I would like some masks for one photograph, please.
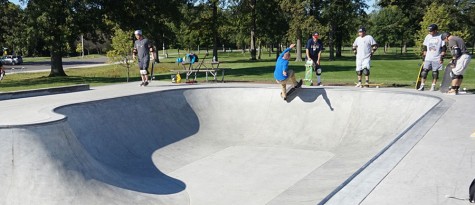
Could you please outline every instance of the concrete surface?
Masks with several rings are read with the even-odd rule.
[[[60,94],[64,93],[73,92],[85,91],[90,89],[90,86],[87,84],[78,84],[80,85],[61,86],[52,88],[48,88],[29,90],[18,91],[6,92],[0,92],[0,100],[8,100],[22,98],[28,98],[47,95]]]
[[[247,204],[455,204],[464,202],[446,198],[445,195],[467,197],[469,184],[474,176],[471,159],[475,151],[470,135],[475,131],[472,105],[475,99],[474,95],[448,96],[436,93],[396,89],[363,89],[328,87],[321,88],[309,87],[303,88],[289,104],[279,97],[279,87],[275,85],[229,84],[181,85],[154,82],[148,87],[140,87],[134,83],[93,88],[91,91],[0,101],[0,204]]]

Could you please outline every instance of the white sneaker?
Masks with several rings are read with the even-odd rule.
[[[362,87],[361,82],[358,82],[355,87],[361,88]]]
[[[420,88],[416,90],[420,91],[424,91],[424,85],[422,85],[419,87]]]
[[[435,85],[433,84],[430,89],[430,91],[435,91]]]

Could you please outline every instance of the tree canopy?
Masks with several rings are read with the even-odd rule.
[[[130,31],[141,29],[146,37],[152,41],[158,52],[163,46],[183,50],[196,51],[212,49],[216,60],[218,56],[218,49],[240,49],[244,52],[249,51],[250,60],[258,60],[263,46],[278,54],[281,48],[293,43],[298,43],[296,60],[301,60],[303,45],[313,32],[319,32],[324,44],[330,54],[330,60],[341,56],[342,48],[351,44],[356,35],[356,31],[359,26],[366,26],[369,32],[381,44],[387,46],[400,46],[403,54],[407,45],[419,47],[423,37],[427,34],[426,27],[432,23],[438,24],[441,31],[449,31],[464,38],[470,46],[475,42],[475,2],[471,0],[379,0],[376,7],[372,13],[367,13],[368,1],[362,0],[179,0],[61,0],[54,1],[38,0],[22,0],[23,7],[13,4],[6,0],[0,0],[0,47],[8,48],[7,53],[17,53],[28,56],[51,56],[51,76],[59,76],[66,75],[62,67],[61,57],[79,55],[76,48],[79,43],[80,36],[84,36],[87,44],[108,45],[117,30]],[[130,33],[131,45],[134,34]]]

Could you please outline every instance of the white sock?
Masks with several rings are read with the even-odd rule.
[[[321,76],[317,76],[317,82],[320,83],[321,81]]]

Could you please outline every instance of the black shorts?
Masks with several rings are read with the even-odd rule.
[[[146,60],[138,60],[138,65],[140,70],[146,70],[148,71],[149,64],[150,60],[148,59]]]

